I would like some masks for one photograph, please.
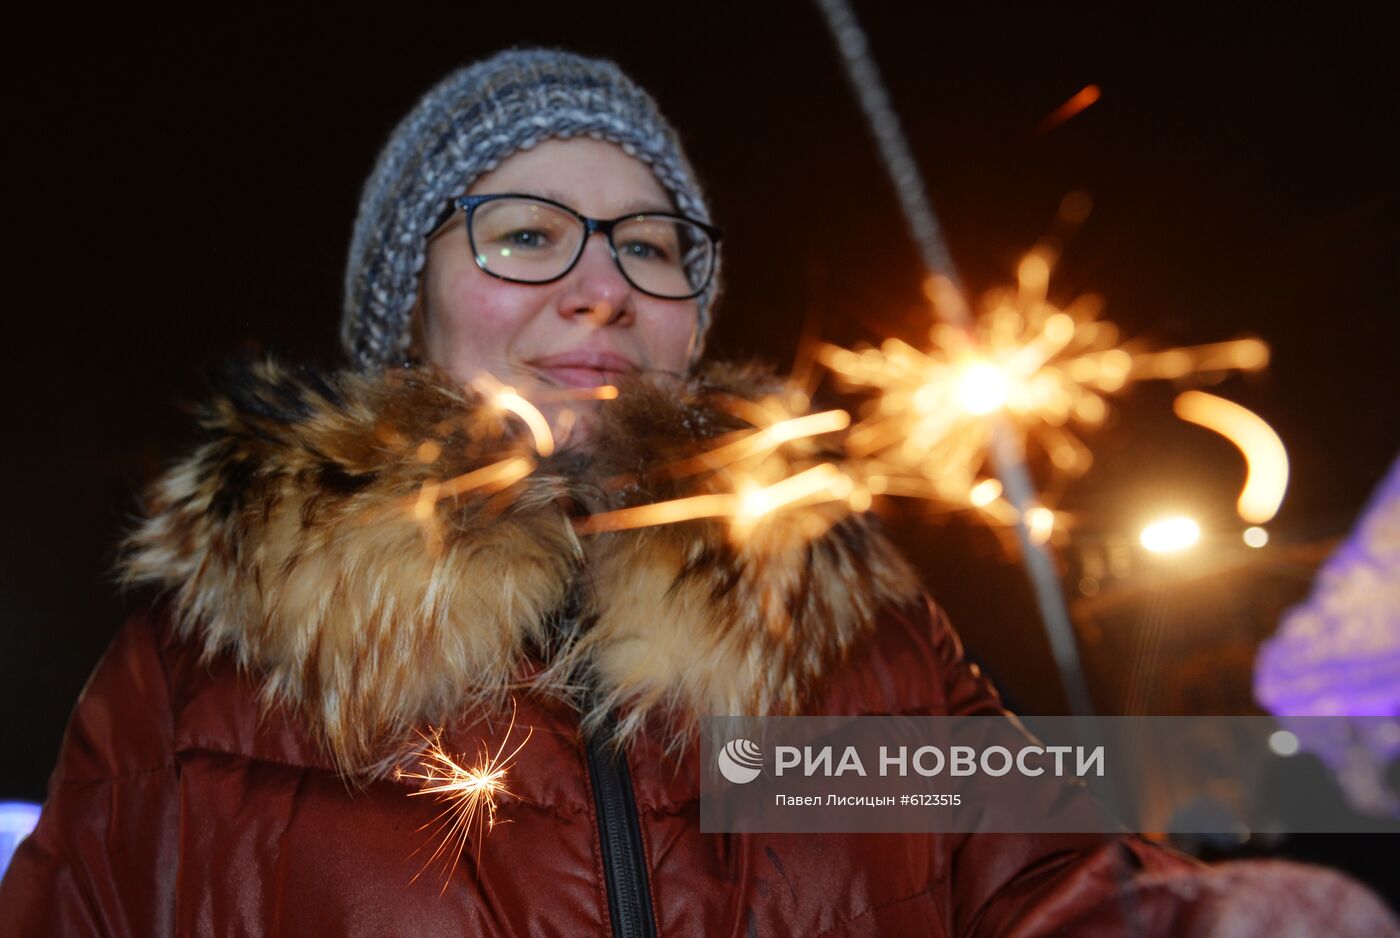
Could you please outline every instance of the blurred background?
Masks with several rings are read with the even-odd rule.
[[[804,335],[847,345],[893,337],[924,343],[930,318],[919,259],[819,15],[803,1],[685,7],[620,2],[421,6],[361,19],[345,11],[148,17],[110,10],[21,23],[9,34],[9,233],[8,409],[0,676],[0,798],[41,802],[67,716],[91,669],[132,604],[110,582],[115,544],[137,509],[137,494],[190,434],[182,406],[202,396],[206,374],[231,354],[253,350],[334,363],[343,261],[360,186],[391,126],[429,85],[454,66],[512,44],[555,44],[614,58],[655,96],[682,134],[725,228],[726,288],[710,353],[793,363]],[[1052,230],[1067,195],[1093,210],[1061,244],[1048,295],[1062,302],[1093,291],[1124,334],[1164,348],[1257,335],[1274,350],[1266,372],[1205,375],[1210,391],[1250,407],[1277,430],[1291,458],[1291,483],[1264,547],[1247,547],[1234,506],[1246,473],[1238,450],[1172,414],[1174,395],[1203,379],[1137,384],[1115,399],[1106,425],[1083,435],[1095,462],[1079,479],[1038,477],[1069,525],[1057,551],[1099,713],[1255,714],[1254,657],[1347,534],[1399,450],[1397,283],[1397,8],[1162,8],[1149,17],[1105,5],[866,4],[856,5],[971,293],[1013,282],[1018,261]],[[886,511],[895,534],[1011,706],[1027,713],[1063,713],[1065,703],[1025,576],[1004,538],[970,515],[906,500]],[[1341,865],[1396,897],[1393,864],[1377,864],[1400,840],[1378,835],[1193,845],[1206,855],[1289,855]],[[1140,549],[1142,525],[1164,511],[1191,514],[1203,533],[1193,551],[1166,562]],[[1072,115],[1060,108],[1091,85],[1098,98]]]

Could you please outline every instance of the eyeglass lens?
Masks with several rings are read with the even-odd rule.
[[[530,283],[548,282],[566,273],[582,251],[586,228],[579,218],[551,204],[524,198],[503,198],[480,203],[471,215],[471,237],[479,267],[503,278]],[[662,215],[640,214],[618,222],[610,233],[620,269],[632,284],[644,292],[667,298],[685,298],[696,294],[708,283],[714,256],[713,244],[704,229],[684,220]]]

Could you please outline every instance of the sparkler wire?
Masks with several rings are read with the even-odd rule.
[[[861,107],[929,275],[945,280],[946,287],[960,296],[965,293],[921,176],[870,51],[868,40],[847,0],[815,0],[839,51],[845,73]],[[1027,518],[1035,502],[1035,492],[1015,428],[1005,419],[992,416],[992,456],[1007,499],[1017,512],[1016,529],[1022,557],[1081,742],[1093,746],[1098,735],[1091,719],[1094,712],[1073,627],[1048,544],[1038,544],[1032,539]],[[970,331],[969,305],[965,301],[934,304],[937,314]],[[1126,889],[1119,889],[1118,897],[1128,931],[1140,935],[1142,922]],[[1111,813],[1118,800],[1110,785],[1093,787]],[[1130,874],[1121,859],[1113,865],[1119,883],[1125,886]]]
[[[869,42],[846,0],[815,0],[839,49],[846,74],[865,115],[911,231],[920,248],[929,274],[944,279],[961,294],[961,282],[918,170],[869,49]],[[1032,542],[1026,517],[1036,503],[1035,492],[1013,429],[1005,419],[994,419],[992,453],[1007,499],[1019,515],[1016,527],[1023,558],[1072,714],[1090,718],[1094,710],[1076,643],[1074,631],[1048,546]],[[935,303],[936,314],[956,319],[955,325],[969,326],[969,303]]]
[[[1086,717],[1093,716],[1093,704],[1079,658],[1073,625],[1069,615],[1061,584],[1045,544],[1033,542],[1025,517],[1030,505],[1035,503],[1035,492],[1019,441],[1005,421],[999,421],[993,433],[992,449],[1005,497],[1018,511],[1019,519],[1015,526],[1026,568],[1036,596],[1051,648],[1072,713]]]
[[[907,222],[921,252],[925,267],[931,273],[947,277],[960,294],[964,292],[939,222],[928,199],[920,173],[869,48],[869,41],[846,0],[816,0],[839,51],[849,80],[862,108]],[[969,326],[971,320],[965,304],[957,304],[952,313],[960,326]]]

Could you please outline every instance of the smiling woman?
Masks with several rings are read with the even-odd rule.
[[[419,341],[409,349],[468,385],[487,376],[506,383],[550,415],[557,432],[565,405],[554,391],[613,383],[625,375],[658,373],[679,379],[693,358],[700,340],[698,294],[708,285],[711,263],[702,263],[706,273],[696,284],[686,278],[683,259],[698,246],[706,257],[715,251],[706,225],[674,215],[670,197],[647,166],[611,142],[586,139],[550,140],[514,154],[475,182],[470,192],[485,199],[459,199],[458,213],[430,238],[419,301],[414,308]],[[570,439],[580,441],[592,421],[573,421]],[[690,250],[683,253],[679,231],[693,231]],[[575,412],[597,402],[575,401],[568,405]],[[587,215],[615,220],[599,224]],[[503,193],[518,198],[488,198]]]
[[[200,416],[201,444],[155,484],[122,562],[127,582],[151,585],[162,597],[119,632],[74,709],[41,818],[0,885],[0,935],[933,935],[960,936],[1115,935],[1140,933],[1278,937],[1280,913],[1297,934],[1380,935],[1392,926],[1372,898],[1340,877],[1239,865],[1226,878],[1134,836],[944,834],[724,834],[701,830],[698,722],[710,715],[1007,715],[948,623],[860,501],[842,496],[816,506],[733,484],[711,461],[720,448],[791,452],[811,464],[784,481],[840,475],[777,411],[806,407],[801,394],[761,367],[700,363],[719,280],[718,235],[693,172],[654,102],[613,64],[552,50],[510,51],[454,73],[426,95],[391,136],[363,193],[347,266],[342,342],[354,368],[329,375],[264,363],[236,366]],[[626,531],[587,524],[641,507],[744,497],[746,540],[710,516]],[[1042,790],[1047,814],[1088,796],[1078,790]],[[533,404],[572,444],[555,453]]]

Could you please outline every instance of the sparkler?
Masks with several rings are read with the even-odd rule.
[[[936,310],[949,323],[972,333],[971,317],[964,302],[956,268],[903,133],[869,49],[869,43],[846,0],[816,0],[839,51],[848,78],[860,104],[911,231],[923,257]],[[1005,417],[989,417],[986,433],[1005,497],[1017,520],[1014,529],[1022,547],[1021,556],[1034,591],[1054,659],[1073,714],[1080,718],[1081,737],[1093,739],[1093,728],[1084,721],[1094,712],[1058,575],[1048,551],[1036,540],[1029,517],[1038,506],[1036,493],[1025,459],[1023,439]],[[928,437],[936,441],[956,439],[956,434],[944,433],[936,423]],[[1134,932],[1139,930],[1130,904],[1125,900],[1125,912]],[[1068,438],[1055,447],[1062,453],[1075,446]],[[1021,265],[1025,273],[1038,273]]]
[[[442,893],[446,889],[468,842],[475,836],[477,847],[477,868],[480,869],[480,853],[485,837],[497,825],[497,798],[507,795],[518,797],[506,787],[506,778],[518,754],[530,740],[534,728],[529,729],[522,741],[507,753],[506,749],[515,727],[515,711],[513,705],[510,723],[494,754],[485,742],[479,740],[476,762],[467,766],[465,755],[452,755],[441,747],[442,728],[431,729],[431,735],[420,734],[428,746],[420,758],[421,771],[405,771],[395,768],[395,779],[421,782],[421,787],[409,796],[431,795],[445,807],[438,815],[417,830],[421,831],[436,826],[430,839],[438,838],[438,846],[410,882],[415,880],[440,858],[445,872]]]
[[[929,480],[929,494],[953,503],[987,509],[999,504],[1002,486],[994,480],[981,478],[998,424],[986,418],[999,414],[1018,434],[1039,444],[1056,470],[1080,476],[1092,462],[1090,451],[1073,430],[1103,424],[1109,396],[1140,380],[1181,377],[1195,372],[1260,369],[1268,363],[1268,347],[1253,339],[1158,351],[1134,350],[1130,343],[1120,343],[1118,327],[1099,318],[1101,300],[1083,296],[1062,309],[1046,299],[1051,260],[1046,253],[1032,253],[1019,264],[1017,288],[988,293],[969,329],[940,322],[930,330],[930,347],[923,349],[889,338],[878,348],[851,350],[825,344],[817,352],[818,360],[835,373],[846,387],[878,392],[862,420],[850,430],[847,447],[852,456],[870,457],[911,475],[894,483],[902,492]],[[925,291],[944,320],[949,319],[947,304],[958,302],[944,283],[933,277]],[[1032,506],[1027,517],[1045,509]]]

